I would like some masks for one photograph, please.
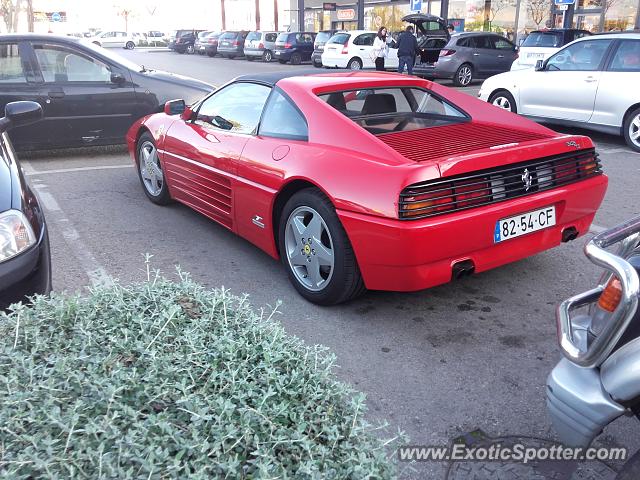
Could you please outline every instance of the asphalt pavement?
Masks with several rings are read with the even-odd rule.
[[[559,357],[555,334],[555,306],[566,297],[594,286],[600,273],[582,254],[585,237],[525,260],[456,282],[417,293],[371,292],[349,304],[326,308],[307,303],[295,292],[280,264],[229,231],[182,205],[155,206],[146,199],[132,163],[123,147],[29,154],[23,158],[24,169],[42,199],[50,226],[55,290],[75,291],[100,282],[133,282],[145,279],[144,254],[152,254],[152,266],[171,276],[178,265],[207,287],[225,286],[238,294],[247,293],[256,307],[283,301],[278,318],[289,332],[312,344],[321,343],[337,354],[338,376],[367,394],[371,422],[388,420],[390,437],[401,429],[409,436],[411,445],[446,445],[453,437],[479,429],[492,437],[515,436],[555,439],[545,408],[545,378]],[[640,155],[631,152],[620,138],[588,133],[595,138],[610,185],[605,201],[595,220],[595,232],[638,214],[637,187],[640,182]],[[297,68],[292,66],[138,50],[120,53],[150,68],[164,69],[219,84],[245,73]],[[598,444],[639,448],[634,419],[624,418],[607,429]],[[417,465],[408,478],[461,478],[443,462]],[[503,473],[500,478],[552,478],[530,474],[511,477]],[[611,478],[617,465],[602,475],[583,478]],[[473,95],[479,88],[479,83],[465,90]],[[497,478],[487,470],[482,478]]]

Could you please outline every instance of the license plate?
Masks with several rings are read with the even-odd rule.
[[[555,207],[551,206],[499,220],[496,224],[494,232],[494,242],[497,243],[550,227],[556,225]]]
[[[544,57],[544,53],[530,53],[526,56],[528,56],[528,58],[542,58]]]

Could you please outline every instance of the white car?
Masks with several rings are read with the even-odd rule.
[[[564,46],[575,40],[592,34],[589,31],[577,29],[545,29],[531,32],[524,40],[519,49],[519,57],[511,64],[511,70],[517,70],[530,68],[534,66],[538,60],[545,60],[558,51]]]
[[[640,61],[640,33],[612,33],[584,37],[569,44],[545,61],[540,60],[533,69],[506,72],[489,78],[481,86],[479,98],[496,106],[531,118],[538,121],[579,127],[622,136],[633,150],[640,152]]]
[[[373,49],[373,42],[378,32],[373,31],[357,30],[349,31],[339,32],[333,35],[327,42],[321,57],[322,65],[328,68],[346,68],[354,70],[359,70],[363,68],[375,68],[375,62],[371,57],[371,53]],[[385,69],[397,69],[398,63],[397,48],[389,48],[389,54],[385,61]]]
[[[105,48],[112,47],[117,47],[129,49],[133,49],[136,44],[135,40],[128,33],[121,31],[104,31],[88,39],[88,40],[97,45]]]

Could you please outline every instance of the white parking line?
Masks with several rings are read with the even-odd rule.
[[[132,168],[135,166],[133,164],[121,165],[114,165],[92,166],[71,168],[61,169],[39,170],[35,170],[27,161],[22,163],[24,173],[29,176],[40,175],[53,174],[99,170],[120,169]]]
[[[72,223],[67,217],[53,196],[46,190],[47,186],[42,183],[33,182],[32,187],[36,190],[46,212],[49,225],[55,224],[61,231],[66,243],[74,256],[87,275],[92,285],[95,286],[101,285],[108,286],[114,283],[113,279],[96,259],[87,246],[83,243],[77,230],[74,228]]]

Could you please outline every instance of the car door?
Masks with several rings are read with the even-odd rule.
[[[264,109],[257,134],[250,137],[237,164],[237,187],[234,193],[235,217],[238,234],[271,254],[277,254],[272,236],[264,233],[273,231],[272,212],[274,193],[280,189],[285,179],[285,172],[295,171],[301,160],[315,153],[308,145],[308,126],[304,115],[289,98],[276,86],[270,96]],[[279,219],[275,218],[276,225]]]
[[[101,41],[100,39],[101,46],[108,48],[113,47],[116,41],[115,35],[115,31],[108,31],[110,32],[105,32],[100,35]]]
[[[236,171],[236,163],[249,139],[257,128],[264,105],[271,91],[270,86],[249,82],[235,82],[215,92],[198,105],[192,119],[175,121],[169,128],[161,154],[164,172],[167,177],[172,196],[214,220],[235,231],[233,204],[234,179]]]
[[[517,58],[515,45],[505,38],[496,35],[489,38],[493,47],[493,53],[494,57],[492,63],[491,73],[496,74],[509,71],[514,60]]]
[[[12,40],[13,41],[0,41],[0,116],[4,111],[6,104],[15,101],[26,100],[35,101],[39,100],[39,88],[33,68],[30,46],[28,42]],[[29,126],[25,127],[17,127],[10,130],[9,135],[15,147],[20,148],[31,145],[36,145],[44,140],[44,129],[37,127]]]
[[[614,47],[614,51],[608,64],[602,73],[596,96],[593,114],[590,119],[591,123],[618,127],[622,126],[625,114],[631,105],[640,103],[640,91],[638,87],[640,83],[640,39],[620,39]]]
[[[42,126],[46,133],[51,144],[66,146],[89,144],[102,144],[123,142],[128,129],[138,116],[138,103],[129,71],[98,56],[93,52],[78,45],[67,45],[50,40],[32,42],[36,71],[40,79],[40,103],[43,107],[44,119]]]
[[[116,32],[116,35],[114,45],[116,47],[124,47],[128,39],[128,36],[126,32]]]
[[[552,56],[545,62],[543,71],[528,71],[519,78],[519,95],[520,113],[527,115],[584,122],[588,121],[592,115],[597,91],[602,73],[602,66],[607,53],[612,43],[612,39],[602,39],[578,41],[567,46]]]
[[[475,75],[480,77],[490,76],[493,71],[496,53],[489,35],[475,35],[470,38],[470,44],[472,48],[470,53],[471,57],[470,59],[474,68]]]
[[[303,33],[300,37],[300,46],[302,53],[303,60],[310,60],[312,55],[313,51],[314,36],[309,33]]]
[[[353,47],[354,51],[351,56],[357,56],[363,61],[363,68],[375,68],[375,62],[371,58],[371,53],[373,49],[373,45],[376,35],[375,33],[363,33],[354,38],[353,43]]]

